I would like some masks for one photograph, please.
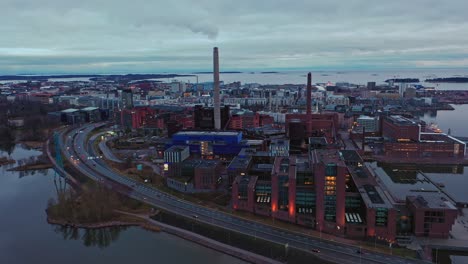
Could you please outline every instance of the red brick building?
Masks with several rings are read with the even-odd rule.
[[[126,109],[122,109],[120,113],[121,123],[122,126],[127,128],[136,129],[143,127],[147,125],[148,125],[148,120],[152,119],[155,114],[154,110],[148,107],[137,107],[139,108]]]
[[[399,142],[419,141],[420,140],[419,136],[421,131],[421,125],[407,118],[397,115],[389,116],[382,119],[382,136],[386,139]]]
[[[327,138],[327,142],[331,143],[335,142],[335,138],[337,134],[339,126],[340,127],[338,113],[324,113],[322,114],[287,114],[285,118],[286,125],[288,125],[291,121],[295,121],[299,120],[304,126],[305,130],[305,138],[311,137],[324,136]]]
[[[355,151],[344,152],[335,150],[313,150],[308,157],[304,155],[275,158],[271,168],[270,178],[259,176],[252,169],[236,177],[232,186],[232,203],[234,209],[248,211],[260,215],[268,216],[285,221],[313,228],[319,231],[342,236],[357,238],[371,237],[389,241],[393,241],[396,236],[396,210],[375,181],[362,166],[363,161]]]
[[[230,117],[229,126],[228,124],[229,129],[238,130],[246,129],[251,128],[256,128],[275,123],[273,117],[267,115],[256,113],[243,113],[241,114],[234,114]]]
[[[414,232],[416,236],[426,236],[436,238],[449,238],[449,232],[458,214],[456,207],[442,197],[436,194],[437,195],[423,194],[425,195],[413,196],[408,196],[406,201],[408,207],[412,214]]]
[[[382,126],[382,134],[385,140],[384,147],[386,156],[397,158],[462,158],[465,156],[466,144],[458,139],[442,133],[421,133],[421,125],[411,120],[401,116],[391,116],[383,119]]]
[[[218,178],[220,177],[222,168],[220,162],[216,160],[203,160],[194,170],[194,174],[193,183],[195,190],[216,190],[218,185]]]

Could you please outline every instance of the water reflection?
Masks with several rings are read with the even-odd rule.
[[[54,184],[54,173],[52,169],[37,172],[33,177],[25,177],[33,174],[26,171],[21,179],[18,171],[6,171],[11,167],[17,166],[18,164],[0,166],[0,264],[29,263],[65,263],[69,264],[100,263],[126,264],[131,263],[146,263],[150,260],[157,259],[157,263],[221,263],[226,264],[245,263],[235,258],[183,239],[163,232],[157,234],[136,227],[105,228],[93,231],[69,227],[63,228],[57,225],[50,225],[46,220],[47,216],[45,210],[47,203],[50,198],[56,199],[57,190]],[[11,154],[12,159],[19,160],[40,155],[40,151],[26,149],[18,144]],[[8,156],[6,152],[0,151],[0,156]]]
[[[28,176],[33,176],[37,174],[42,175],[46,173],[47,171],[48,170],[43,170],[43,169],[41,170],[32,170],[18,171],[19,178],[22,178]]]
[[[110,227],[94,229],[87,229],[79,228],[68,226],[56,225],[54,231],[61,234],[64,240],[81,240],[86,247],[97,247],[101,249],[108,247],[111,243],[117,241],[121,232],[126,230],[128,227],[123,226],[115,227]]]
[[[378,166],[382,167],[388,173],[392,174],[392,171],[398,172],[396,171],[402,170],[408,172],[412,171],[416,175],[417,171],[420,171],[424,173],[442,173],[459,174],[463,174],[465,169],[463,165],[432,165],[410,164],[391,164],[379,162]]]
[[[15,145],[14,140],[5,139],[1,138],[3,139],[0,139],[0,151],[3,151],[7,153],[9,157],[12,154],[15,148]]]

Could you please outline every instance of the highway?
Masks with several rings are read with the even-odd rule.
[[[356,253],[358,247],[322,240],[303,234],[275,227],[254,221],[238,217],[213,209],[204,207],[165,193],[121,175],[108,167],[106,163],[99,159],[87,159],[97,155],[92,141],[85,142],[89,133],[97,127],[105,125],[101,124],[93,124],[73,129],[67,133],[61,132],[60,141],[64,155],[67,160],[87,177],[105,184],[111,188],[115,188],[131,197],[161,209],[202,222],[215,226],[285,245],[285,247],[293,247],[306,250],[318,249],[321,253],[312,253],[324,259],[338,263],[417,263],[422,263],[423,261],[406,259],[396,256],[366,251],[364,255]]]

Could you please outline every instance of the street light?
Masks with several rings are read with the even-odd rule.
[[[319,222],[317,220],[316,223],[316,228],[318,224],[319,228],[320,240],[321,242],[322,236],[322,228]]]
[[[362,263],[362,250],[360,245],[359,249],[360,263]]]

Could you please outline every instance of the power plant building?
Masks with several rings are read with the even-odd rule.
[[[203,156],[222,155],[237,155],[243,147],[246,147],[242,141],[242,132],[206,131],[182,131],[173,135],[172,140],[172,145],[189,146],[190,153]]]

